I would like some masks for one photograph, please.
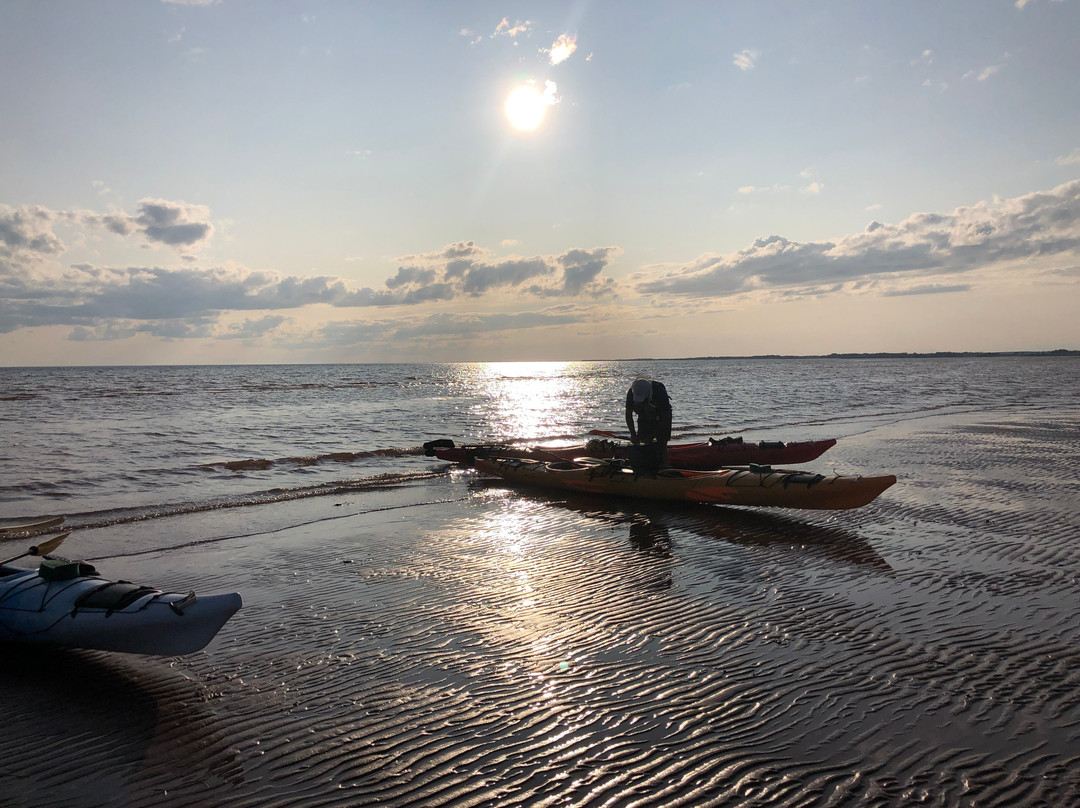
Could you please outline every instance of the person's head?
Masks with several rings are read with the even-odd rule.
[[[640,403],[644,401],[651,395],[652,389],[651,381],[644,378],[638,378],[632,383],[631,387],[634,403]]]

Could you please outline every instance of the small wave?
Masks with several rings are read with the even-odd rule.
[[[407,448],[393,447],[359,452],[333,452],[314,455],[296,456],[272,459],[268,458],[254,458],[230,461],[218,461],[200,465],[198,469],[208,471],[221,469],[237,472],[269,469],[273,467],[290,466],[299,467],[316,465],[322,463],[353,463],[365,459],[383,457],[402,457],[422,454],[422,447],[411,447]]]
[[[223,497],[212,501],[171,503],[66,514],[65,528],[75,530],[95,529],[182,515],[284,502],[323,496],[338,496],[360,492],[407,485],[421,481],[446,476],[447,470],[426,470],[421,472],[387,473],[359,479],[334,481],[305,486],[273,489]]]
[[[185,391],[181,390],[111,390],[91,391],[83,394],[83,397],[100,398],[131,398],[155,396],[161,396],[166,397],[183,395]]]

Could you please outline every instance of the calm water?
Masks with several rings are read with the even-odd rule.
[[[78,531],[68,548],[112,576],[183,591],[241,591],[245,605],[203,653],[167,659],[69,653],[0,652],[0,691],[8,727],[0,743],[0,803],[31,806],[352,808],[356,806],[714,806],[1018,808],[1080,805],[1080,362],[1073,358],[706,361],[521,365],[414,365],[0,370],[0,418],[10,449],[0,460],[0,517],[20,518],[61,512]],[[897,474],[899,482],[865,509],[821,513],[643,503],[523,491],[421,455],[427,439],[580,441],[590,429],[621,431],[623,392],[639,371],[665,380],[674,398],[679,439],[741,434],[750,439],[840,438],[810,469]]]
[[[0,417],[6,445],[0,464],[0,518],[25,518],[52,512],[78,516],[84,525],[332,493],[381,479],[389,483],[441,468],[421,453],[422,442],[446,436],[458,442],[501,441],[579,442],[593,429],[623,431],[622,399],[631,380],[639,373],[664,380],[674,399],[676,441],[741,434],[749,440],[800,440],[853,435],[881,425],[934,413],[1055,409],[1080,404],[1080,362],[1072,358],[941,358],[937,359],[781,359],[630,362],[54,368],[0,368]]]

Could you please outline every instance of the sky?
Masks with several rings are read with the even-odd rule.
[[[0,321],[0,365],[530,361],[784,354],[1080,349],[1080,0],[909,0],[905,2],[774,0],[507,2],[260,0],[3,0],[0,4]]]

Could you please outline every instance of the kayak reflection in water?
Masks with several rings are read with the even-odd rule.
[[[626,395],[625,418],[631,441],[635,447],[644,446],[647,451],[631,451],[631,464],[636,472],[655,474],[659,467],[668,465],[668,452],[667,447],[672,432],[672,405],[665,385],[661,382],[638,377],[632,384]]]

